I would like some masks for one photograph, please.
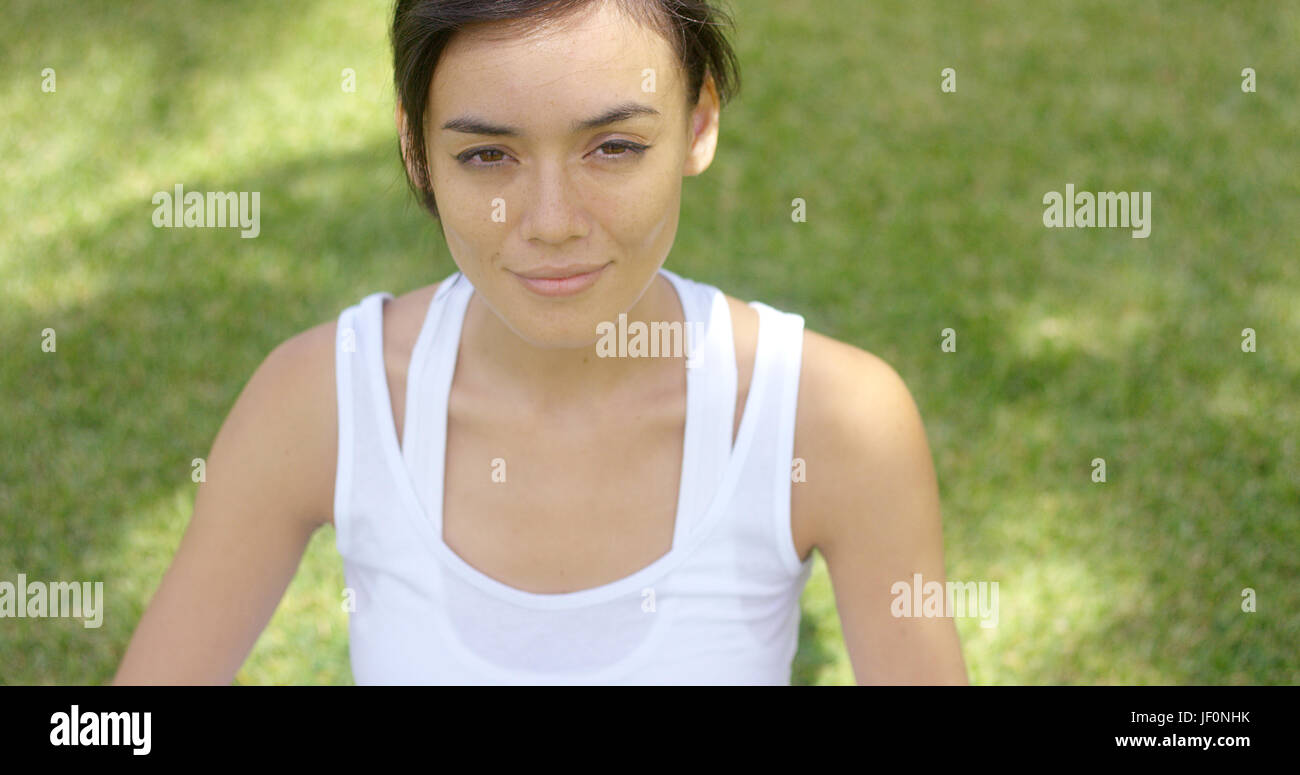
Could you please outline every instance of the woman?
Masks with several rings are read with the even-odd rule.
[[[683,176],[704,173],[715,156],[720,110],[736,85],[733,56],[708,3],[661,0],[400,1],[392,29],[400,148],[412,187],[439,224],[459,271],[437,284],[402,295],[372,294],[338,318],[283,342],[255,372],[215,440],[189,529],[122,662],[115,683],[230,683],[277,605],[315,528],[331,522],[344,563],[353,673],[359,683],[788,683],[798,632],[799,598],[817,547],[828,563],[853,670],[859,683],[967,683],[965,668],[952,618],[894,616],[895,582],[944,581],[938,489],[920,417],[900,377],[875,356],[803,329],[802,317],[743,302],[662,269],[675,237]]]

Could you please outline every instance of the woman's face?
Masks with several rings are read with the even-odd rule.
[[[455,262],[496,315],[523,340],[540,347],[585,347],[597,340],[596,325],[630,311],[652,283],[674,241],[679,216],[682,176],[700,174],[711,162],[716,142],[718,107],[713,83],[706,83],[697,106],[688,107],[684,73],[669,43],[608,3],[593,3],[571,20],[504,37],[496,24],[460,31],[445,48],[432,79],[425,132],[431,178],[443,232]]]

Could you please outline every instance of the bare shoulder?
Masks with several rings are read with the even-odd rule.
[[[857,684],[968,684],[959,636],[951,617],[899,617],[894,607],[897,582],[919,576],[942,585],[946,576],[939,491],[925,431],[916,403],[898,371],[877,356],[813,332],[805,332],[795,437],[795,455],[806,458],[805,480],[793,485],[791,498],[796,547],[810,550],[814,545],[824,557]]]
[[[334,491],[338,452],[338,418],[336,360],[337,318],[310,328],[283,341],[261,363],[242,392],[214,444],[213,455],[220,453],[223,471],[237,472],[239,480],[255,487],[266,484],[265,500],[274,502],[274,511],[287,513],[287,518],[315,527],[333,523]],[[385,303],[383,312],[385,363],[390,385],[400,385],[394,392],[395,410],[400,412],[407,363],[430,299],[437,285],[412,291]]]
[[[892,366],[873,353],[805,328],[803,336],[802,361],[799,392],[799,421],[808,421],[813,430],[829,430],[846,422],[881,419],[886,410],[898,408],[897,403],[911,400],[910,393],[902,378]]]
[[[816,545],[825,554],[845,532],[885,528],[880,522],[901,509],[903,499],[929,499],[935,486],[932,460],[919,410],[905,381],[891,365],[870,352],[806,329],[804,333],[795,440],[795,457],[804,459],[806,480],[792,489],[792,519],[796,546],[803,558]]]
[[[334,352],[337,322],[333,320],[307,329],[283,341],[266,356],[243,389],[213,445],[213,457],[221,456],[222,471],[237,474],[237,480],[255,489],[263,482],[279,511],[287,512],[287,517],[316,527],[329,520],[332,513],[333,477],[337,455],[337,414]]]

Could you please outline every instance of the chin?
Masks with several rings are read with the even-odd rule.
[[[492,302],[488,304],[511,331],[525,342],[534,347],[546,349],[568,349],[593,348],[598,338],[597,324],[609,316],[601,314],[604,307],[610,306],[608,300],[593,298],[556,303],[525,295],[508,294],[501,307]]]
[[[596,331],[597,321],[593,319],[579,323],[558,325],[552,322],[541,323],[535,321],[530,323],[506,321],[513,331],[531,346],[543,349],[568,350],[588,349],[594,351],[595,345],[599,337]]]

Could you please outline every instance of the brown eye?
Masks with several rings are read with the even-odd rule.
[[[457,156],[457,161],[464,166],[473,167],[477,166],[482,167],[499,166],[498,162],[503,161],[506,156],[503,152],[498,149],[492,148],[484,148],[467,151]],[[480,157],[480,163],[472,163],[476,157]]]
[[[602,151],[602,155],[608,158],[620,157],[627,157],[641,154],[651,146],[625,141],[610,141],[601,145],[598,150]]]

